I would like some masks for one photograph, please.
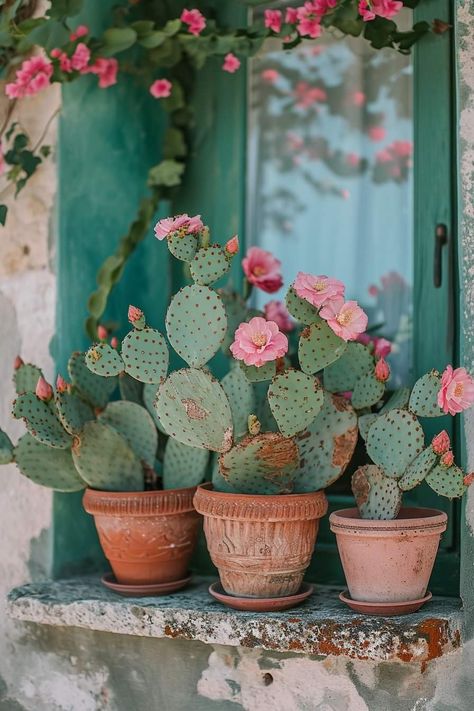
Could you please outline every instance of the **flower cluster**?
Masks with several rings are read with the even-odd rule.
[[[183,9],[180,19],[182,23],[188,25],[188,30],[192,35],[198,36],[203,30],[206,26],[206,21],[204,17],[201,12],[197,9],[187,10],[189,9]]]
[[[15,81],[7,84],[5,88],[6,95],[11,99],[20,99],[29,96],[33,96],[50,84],[50,80],[53,73],[53,65],[49,60],[42,56],[36,56],[24,61],[20,68],[16,73],[16,77]]]
[[[390,19],[397,15],[403,7],[403,2],[396,0],[360,0],[358,8],[363,20],[367,22],[373,20],[378,16],[386,19]]]

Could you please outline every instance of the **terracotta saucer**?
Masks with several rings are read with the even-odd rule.
[[[367,602],[352,600],[347,589],[339,594],[339,599],[346,604],[352,609],[363,614],[373,615],[392,616],[408,614],[415,612],[424,604],[432,598],[432,593],[428,592],[424,597],[416,600],[401,602]]]
[[[299,592],[290,596],[274,598],[253,598],[233,596],[225,592],[219,580],[209,586],[209,593],[218,601],[227,606],[237,610],[256,612],[274,612],[289,609],[299,604],[311,595],[314,589],[313,585],[303,582]]]
[[[101,581],[104,586],[123,596],[130,597],[141,597],[163,595],[176,591],[185,587],[191,579],[190,575],[180,580],[171,582],[150,584],[143,585],[125,584],[118,583],[112,572],[103,575]]]

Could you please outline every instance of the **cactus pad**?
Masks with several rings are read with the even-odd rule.
[[[303,329],[300,336],[298,350],[298,356],[301,368],[305,373],[312,374],[316,373],[340,358],[346,349],[347,343],[335,334],[325,321],[320,319]]]
[[[6,433],[2,430],[0,430],[0,465],[8,464],[13,461],[13,445],[10,439]]]
[[[27,392],[35,392],[36,386],[38,382],[39,378],[43,376],[42,371],[36,366],[32,364],[27,364],[23,363],[19,368],[14,371],[13,377],[16,393],[21,394]]]
[[[467,488],[463,483],[464,474],[462,470],[455,465],[448,468],[439,464],[430,471],[426,477],[426,483],[438,494],[451,499],[461,497],[465,492]]]
[[[374,367],[374,359],[371,353],[364,345],[354,342],[349,342],[345,351],[339,359],[327,367],[324,372],[324,387],[331,392],[339,392],[352,391],[358,379],[367,373],[373,371]]]
[[[40,443],[27,432],[19,440],[14,451],[15,461],[22,474],[37,484],[63,492],[75,492],[84,489],[86,485],[77,472],[69,449],[54,449],[49,446]]]
[[[155,407],[159,418],[168,434],[186,445],[224,452],[231,448],[232,442],[232,418],[231,409],[225,393],[220,383],[209,374],[199,369],[181,369],[170,374],[164,383],[160,386],[155,403]]]
[[[18,396],[13,405],[13,416],[18,419],[23,418],[28,430],[36,440],[51,447],[62,449],[70,447],[72,440],[70,435],[66,432],[58,419],[49,404],[40,399],[33,393],[28,392]]]
[[[401,477],[409,465],[422,450],[424,445],[424,437],[422,428],[416,417],[408,411],[399,409],[393,409],[378,417],[369,430],[366,443],[367,452],[373,462],[383,469],[386,476],[396,478]]]
[[[91,407],[76,395],[67,391],[56,393],[55,400],[59,419],[66,432],[72,435],[77,434],[81,431],[86,422],[95,418],[94,413]]]
[[[135,403],[124,401],[116,401],[109,404],[99,416],[100,421],[115,429],[128,443],[138,458],[152,469],[154,465],[158,443],[158,437],[156,428],[152,417],[144,407]]]
[[[236,493],[236,490],[224,478],[220,472],[219,465],[219,455],[213,453],[211,454],[212,460],[212,473],[211,478],[214,490],[221,492],[230,493]]]
[[[176,258],[186,262],[191,262],[197,252],[199,239],[197,234],[188,234],[181,237],[177,233],[167,238],[167,245],[170,251]]]
[[[207,287],[195,284],[183,288],[174,296],[169,306],[166,317],[166,328],[169,340],[175,351],[192,367],[199,367],[205,364],[218,350],[226,335],[227,325],[225,310],[223,303],[216,293]]]
[[[227,331],[222,346],[223,352],[230,356],[229,348],[234,339],[235,332],[240,324],[248,319],[248,311],[245,302],[239,294],[231,291],[219,290],[218,293],[224,305],[227,319]]]
[[[381,468],[375,465],[366,465],[357,469],[352,478],[352,489],[361,517],[365,519],[382,520],[388,520],[396,518],[400,509],[402,501],[402,493],[394,479],[386,476]]]
[[[322,408],[324,396],[318,379],[294,369],[290,369],[274,377],[268,389],[268,399],[272,413],[282,434],[286,436],[292,436],[306,429],[318,414]]]
[[[157,414],[155,406],[155,401],[157,396],[158,388],[156,385],[148,384],[143,385],[143,403],[149,413],[152,417],[157,428],[163,434],[167,435],[167,433]]]
[[[411,393],[409,403],[409,408],[415,415],[423,417],[436,417],[444,415],[443,411],[439,406],[437,402],[438,393],[441,387],[441,377],[438,372],[434,370],[426,374],[416,381]]]
[[[109,377],[116,376],[124,371],[124,363],[117,350],[106,343],[97,343],[90,347],[86,353],[85,358],[85,362],[90,371],[102,377]]]
[[[411,463],[406,470],[401,478],[398,482],[399,488],[403,491],[408,491],[421,483],[429,473],[437,462],[438,458],[431,446],[424,449]]]
[[[143,401],[143,395],[144,385],[124,372],[119,375],[119,387],[121,399],[128,401],[134,402],[141,405]]]
[[[270,380],[276,375],[276,361],[269,361],[259,367],[246,365],[242,362],[240,362],[240,367],[248,381],[252,383],[256,383]]]
[[[115,389],[117,384],[117,377],[104,378],[92,373],[88,368],[85,362],[85,354],[77,351],[72,354],[68,363],[68,370],[71,381],[73,385],[78,391],[82,398],[91,404],[94,408],[101,408],[105,407],[112,393]]]
[[[286,296],[286,305],[290,315],[303,324],[308,325],[321,320],[318,313],[318,310],[308,302],[297,295],[293,287],[290,287]]]
[[[239,366],[236,363],[221,381],[222,387],[227,396],[231,408],[234,431],[234,437],[239,438],[247,434],[247,423],[249,414],[255,414],[256,402],[253,386],[249,382]]]
[[[142,466],[138,458],[126,441],[115,429],[102,422],[96,421],[86,423],[80,437],[75,439],[72,453],[74,464],[82,479],[93,488],[106,491],[142,491],[144,487],[144,478]]]
[[[350,403],[345,398],[325,392],[323,406],[320,412],[305,432],[301,433],[296,438],[301,460],[294,478],[294,493],[301,493],[324,489],[338,479],[344,472],[352,457],[358,439],[357,418],[356,414]]]
[[[204,480],[208,465],[209,459],[209,451],[201,448],[190,447],[181,443],[170,437],[167,442],[164,455],[163,466],[163,489],[170,489],[196,486]]]
[[[221,246],[216,244],[198,250],[190,264],[190,273],[195,283],[202,285],[208,285],[214,283],[227,273],[230,267],[230,262]]]
[[[407,408],[410,396],[410,389],[406,387],[402,387],[393,392],[390,397],[381,409],[379,414],[383,414],[388,411],[392,409],[405,409]]]
[[[247,494],[278,494],[291,492],[293,487],[292,483],[294,472],[299,462],[298,448],[294,440],[277,433],[266,433],[253,437],[249,436],[220,457],[219,464],[221,474],[237,492]]]
[[[365,441],[367,438],[368,432],[371,426],[376,420],[378,416],[376,413],[367,413],[359,416],[358,420],[358,424],[359,430],[361,436]]]
[[[123,340],[121,354],[126,373],[140,382],[151,384],[160,384],[167,374],[169,361],[169,351],[164,337],[158,330],[146,327],[140,330],[135,329],[129,332]]]
[[[373,406],[382,398],[385,391],[385,384],[376,379],[374,373],[370,372],[362,376],[356,381],[352,396],[352,405],[357,410]]]

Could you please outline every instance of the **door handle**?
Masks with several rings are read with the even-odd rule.
[[[442,284],[442,257],[443,247],[448,243],[448,233],[447,226],[444,224],[440,223],[436,225],[435,232],[434,263],[433,261],[433,282],[435,288],[440,288]]]

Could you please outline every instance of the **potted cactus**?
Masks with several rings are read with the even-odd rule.
[[[187,582],[189,561],[198,533],[200,519],[192,504],[193,486],[171,492],[156,490],[160,480],[155,471],[155,460],[158,444],[158,432],[152,416],[139,402],[125,399],[108,402],[118,383],[117,377],[100,378],[87,368],[84,353],[76,352],[71,355],[68,365],[70,384],[58,375],[55,391],[38,368],[17,358],[14,375],[17,397],[13,405],[13,416],[24,420],[27,430],[15,446],[4,432],[0,432],[0,464],[15,462],[21,473],[36,483],[63,492],[75,492],[85,489],[84,508],[94,516],[103,550],[111,565],[114,575],[103,576],[104,583],[122,593],[144,594],[150,591],[164,592],[181,587]],[[130,386],[131,378],[123,372],[120,379],[120,388],[125,397],[138,392]]]

